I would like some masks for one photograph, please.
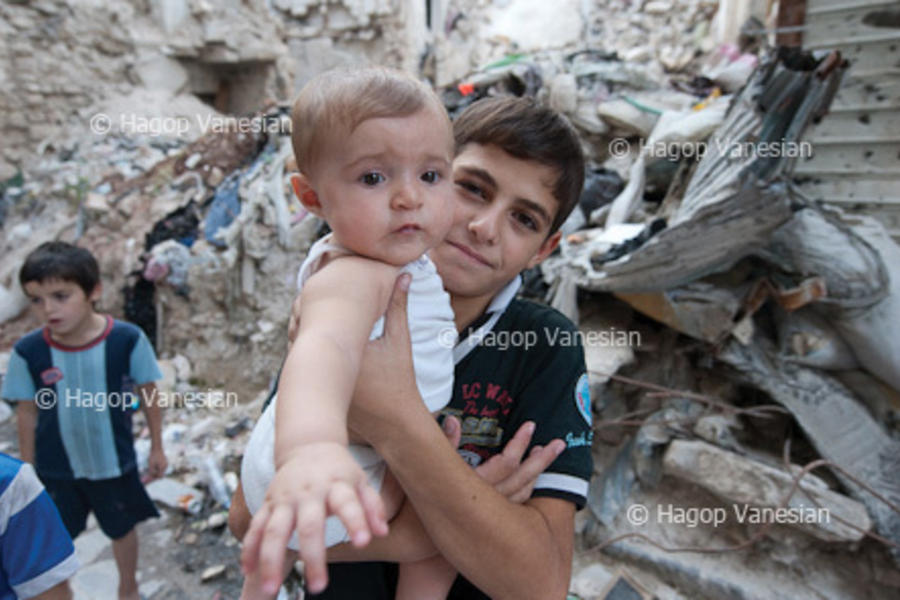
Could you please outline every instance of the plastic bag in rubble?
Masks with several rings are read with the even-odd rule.
[[[883,380],[900,392],[900,306],[900,248],[889,236],[882,224],[870,218],[860,217],[860,223],[852,228],[879,252],[882,260],[888,271],[889,285],[887,296],[877,304],[864,311],[847,310],[833,324],[852,348],[856,357],[863,367]]]
[[[690,145],[711,135],[723,121],[731,100],[731,96],[722,96],[712,101],[710,105],[699,111],[664,111],[656,122],[636,162],[630,167],[628,184],[613,201],[606,222],[607,226],[628,222],[643,198],[647,174],[647,165],[653,162],[668,160],[681,154],[686,157],[697,156],[700,151],[698,145]]]
[[[226,508],[230,508],[230,496],[222,473],[218,466],[217,462],[213,456],[206,456],[201,465],[201,471],[210,494],[217,503]]]
[[[150,281],[156,281],[165,280],[177,290],[186,290],[188,273],[192,260],[191,250],[175,240],[170,239],[155,245],[150,252],[150,257],[143,273],[144,278]]]
[[[873,219],[859,216],[850,217],[832,209],[807,208],[796,213],[793,219],[773,234],[770,257],[782,262],[784,267],[803,276],[820,276],[825,280],[828,295],[818,301],[821,307],[828,310],[829,320],[849,346],[861,366],[896,389],[900,389],[900,318],[900,249],[890,238],[882,225]]]
[[[219,185],[216,191],[209,211],[206,217],[204,228],[206,241],[218,247],[225,247],[226,243],[216,236],[220,229],[224,228],[231,224],[240,213],[241,208],[238,194],[240,182],[240,171],[235,171]]]

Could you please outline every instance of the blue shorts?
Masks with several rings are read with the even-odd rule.
[[[111,539],[118,539],[129,533],[137,523],[152,517],[160,516],[139,478],[137,469],[134,469],[117,478],[98,480],[81,479],[67,480],[41,477],[48,493],[56,505],[70,535],[73,539],[85,529],[88,514],[93,510],[102,531]]]

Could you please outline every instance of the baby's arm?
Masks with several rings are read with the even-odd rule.
[[[286,360],[279,383],[274,454],[276,473],[269,487],[265,502],[255,516],[245,539],[244,566],[247,572],[254,572],[258,558],[265,587],[277,588],[284,551],[292,532],[296,529],[309,588],[316,591],[323,589],[327,580],[325,567],[324,520],[328,514],[336,514],[345,525],[355,546],[369,542],[371,532],[383,536],[387,530],[382,501],[368,483],[364,473],[347,450],[347,412],[358,374],[361,357],[374,323],[384,312],[397,272],[396,267],[359,257],[342,257],[333,260],[308,280],[302,291],[300,330]]]

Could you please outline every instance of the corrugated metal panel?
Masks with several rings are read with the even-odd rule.
[[[890,229],[893,236],[900,241],[900,3],[896,0],[807,0],[804,46],[808,49],[838,49],[851,63],[828,115],[805,135],[813,149],[813,157],[799,161],[795,172],[801,188],[807,195],[839,205],[851,212],[861,212],[879,218]]]

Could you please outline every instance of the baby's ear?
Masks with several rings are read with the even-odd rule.
[[[301,173],[296,173],[290,176],[290,181],[295,194],[305,209],[314,214],[321,217],[322,207],[317,194],[312,187],[307,177]]]

